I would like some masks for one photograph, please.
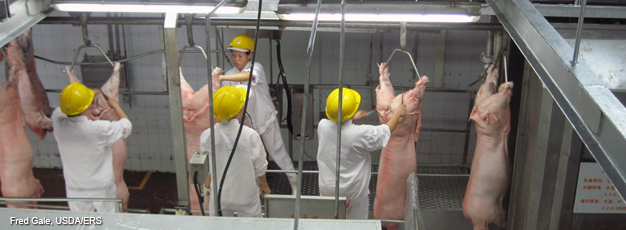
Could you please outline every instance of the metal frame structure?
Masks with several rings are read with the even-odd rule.
[[[530,2],[522,0],[500,1],[487,0],[503,25],[513,40],[518,46],[543,83],[585,144],[609,177],[622,197],[626,197],[626,156],[622,153],[626,146],[626,122],[623,118],[626,114],[626,109],[597,76],[589,68],[585,63],[571,64],[573,53],[572,49]]]

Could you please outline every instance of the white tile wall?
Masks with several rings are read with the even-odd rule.
[[[125,167],[130,170],[152,170],[173,172],[172,139],[168,96],[133,95],[130,104],[126,103],[122,105],[133,123],[133,134],[126,140],[128,155]],[[386,60],[394,49],[399,47],[399,33],[395,31],[375,34],[363,33],[347,33],[343,76],[345,84],[365,85],[370,75],[376,82],[378,78],[378,68],[376,64]],[[469,84],[478,78],[482,67],[479,57],[484,50],[486,31],[447,31],[444,76],[444,88],[467,89]],[[423,106],[423,128],[466,129],[469,94],[427,92]],[[36,25],[33,29],[35,51],[36,55],[56,60],[70,62],[77,47],[82,44],[81,28],[65,25]],[[416,147],[418,163],[462,163],[465,138],[465,133],[422,132]],[[311,65],[310,83],[315,84],[336,84],[338,75],[339,33],[319,32]],[[305,58],[309,32],[285,31],[281,41],[283,62],[289,83],[304,84]],[[161,91],[163,82],[162,53],[130,61],[128,65],[132,91]],[[406,50],[413,53],[417,47],[417,66],[422,75],[432,76],[434,72],[434,51],[435,33],[410,31],[407,35]],[[126,26],[128,56],[165,48],[157,26]],[[62,167],[54,138],[51,133],[43,140],[38,140],[32,132],[27,131],[35,156],[34,167],[51,168]],[[207,82],[206,62],[199,53],[187,53],[182,64],[183,75],[196,91]],[[37,60],[37,70],[46,89],[61,89],[68,83],[66,75],[62,72],[63,66]],[[403,54],[395,56],[390,68],[392,84],[413,87],[416,80],[409,59]],[[89,25],[90,40],[108,51],[106,25]],[[268,40],[262,38],[257,45],[257,61],[264,66],[269,79],[270,66]],[[314,119],[318,120],[330,90],[314,90]],[[362,97],[361,109],[370,110],[375,103],[375,96],[372,90],[358,90]],[[196,44],[205,47],[205,27],[195,26],[193,31]],[[178,29],[178,45],[180,49],[187,44],[185,26]],[[234,36],[240,34],[243,30],[223,29],[226,46]],[[278,69],[275,52],[276,41],[272,43],[273,80],[275,83]],[[317,140],[306,142],[306,151],[313,156],[317,154]],[[473,129],[468,151],[470,162],[475,147],[475,135]],[[300,140],[294,140],[294,161],[300,158]],[[59,93],[49,93],[50,104],[54,107],[58,106]],[[379,124],[376,117],[365,120],[369,124]],[[97,55],[94,49],[86,49],[86,54]],[[77,77],[81,78],[79,67],[74,66]],[[4,65],[0,65],[0,73],[5,73]],[[378,153],[373,153],[374,161],[378,161]],[[283,129],[283,136],[287,138],[287,131]],[[226,64],[223,69],[227,70],[231,67]],[[213,56],[214,66],[217,57]],[[289,139],[284,139],[286,146]],[[286,114],[286,104],[283,108]],[[371,42],[373,49],[369,49]]]

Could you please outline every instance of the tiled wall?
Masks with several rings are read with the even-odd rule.
[[[127,140],[128,157],[125,168],[129,170],[141,170],[174,171],[169,103],[167,95],[133,95],[129,103],[121,103],[133,123],[133,133]],[[378,77],[378,68],[376,64],[386,60],[394,49],[399,47],[399,31],[381,33],[346,33],[346,50],[344,68],[344,84],[363,85],[367,83],[370,74],[375,81]],[[444,88],[467,89],[469,84],[478,78],[482,67],[479,57],[485,46],[486,31],[447,31],[444,72]],[[469,93],[443,93],[427,92],[423,106],[423,127],[442,129],[466,129]],[[55,60],[70,62],[77,47],[82,44],[81,28],[69,25],[37,25],[33,27],[35,54]],[[465,140],[465,133],[433,132],[423,131],[416,145],[419,163],[462,163]],[[339,65],[339,33],[319,31],[311,66],[311,84],[336,84]],[[283,62],[290,84],[304,84],[305,56],[309,35],[309,31],[285,31],[281,41]],[[158,92],[163,90],[163,54],[155,54],[128,62],[132,90]],[[408,32],[406,49],[412,53],[417,45],[417,65],[421,74],[432,77],[434,73],[435,32]],[[150,51],[163,49],[163,42],[157,26],[126,26],[127,54],[131,56]],[[38,140],[32,132],[27,131],[35,156],[34,167],[53,168],[62,167],[53,134],[48,134],[44,140]],[[181,67],[186,80],[197,90],[206,83],[206,63],[199,53],[191,53],[186,55]],[[37,70],[46,89],[62,89],[68,82],[62,66],[37,60]],[[392,84],[413,87],[415,82],[412,66],[405,54],[394,58],[390,68]],[[108,51],[106,25],[89,25],[89,34],[92,41]],[[270,76],[269,44],[267,39],[260,39],[257,46],[257,59],[264,67],[269,80]],[[319,121],[320,106],[325,106],[326,97],[331,90],[314,90],[314,119]],[[371,110],[375,97],[372,90],[358,90],[362,96],[361,109]],[[194,26],[195,41],[198,45],[205,46],[204,26]],[[187,43],[185,27],[181,26],[178,30],[178,45],[181,49]],[[233,37],[245,30],[223,29],[226,46]],[[313,156],[317,154],[317,140],[306,142],[306,151]],[[58,93],[48,93],[52,107],[58,107]],[[300,144],[299,140],[293,140],[294,160],[298,159]],[[274,82],[279,71],[274,52],[272,62]],[[470,161],[475,145],[475,134],[471,134],[469,147]],[[365,123],[378,124],[377,118],[368,118]],[[87,49],[90,55],[98,54],[95,50]],[[378,153],[373,153],[374,161],[378,161]],[[284,128],[282,136],[287,137],[288,133]],[[77,65],[74,70],[81,79]],[[222,69],[230,69],[229,65],[222,65]],[[274,41],[272,52],[276,51]],[[0,70],[4,74],[4,65]]]

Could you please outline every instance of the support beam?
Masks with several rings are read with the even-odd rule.
[[[2,47],[26,30],[44,19],[48,14],[41,11],[47,10],[50,6],[51,0],[34,1],[20,0],[10,3],[9,10],[10,13],[9,18],[4,21],[0,22],[0,47]],[[0,2],[2,5],[6,2]],[[8,0],[6,1],[12,2]]]
[[[611,180],[622,197],[626,196],[626,155],[622,153],[626,146],[626,115],[626,109],[597,76],[589,68],[585,63],[581,62],[574,67],[570,64],[573,50],[531,3],[526,0],[515,0],[501,1],[487,0],[504,27],[527,59],[553,98],[582,140]]]
[[[189,210],[189,192],[186,149],[184,128],[183,124],[180,79],[178,65],[178,53],[176,33],[176,28],[164,28],[164,34],[166,54],[167,71],[169,91],[170,106],[172,127],[173,144],[178,198],[178,203],[179,207]]]
[[[444,84],[443,77],[444,79],[444,72],[445,54],[446,40],[447,30],[442,30],[439,34],[435,34],[435,52],[434,63],[435,61],[434,70],[434,88],[442,88]],[[421,76],[417,76],[418,80]],[[417,55],[416,58],[417,60]]]

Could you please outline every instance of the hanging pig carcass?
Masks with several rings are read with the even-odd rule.
[[[512,93],[513,86],[511,82],[503,83],[497,90],[498,69],[491,66],[488,71],[486,82],[480,88],[477,94],[475,105],[469,118],[475,122],[477,141],[472,164],[470,176],[462,206],[465,217],[470,220],[475,230],[487,230],[490,223],[498,227],[506,227],[506,214],[501,204],[509,185],[511,167],[509,162],[507,141],[510,130],[510,108],[509,104]]]
[[[9,79],[4,82],[0,88],[0,180],[2,196],[7,197],[16,197],[39,198],[44,193],[44,189],[38,180],[34,178],[32,170],[33,158],[33,152],[25,132],[24,123],[19,94],[19,78],[26,78],[27,73],[23,66],[16,64],[9,70]],[[14,205],[8,205],[8,207],[21,207]]]
[[[187,160],[190,160],[194,152],[200,152],[200,137],[205,130],[209,129],[211,124],[210,119],[214,115],[210,114],[209,101],[209,91],[208,84],[204,86],[197,91],[194,91],[190,84],[185,79],[180,68],[180,75],[181,95],[183,114],[183,122],[185,130]],[[192,175],[190,175],[190,185],[189,189],[190,193],[190,202],[192,210],[200,210],[199,201],[191,180],[193,180]],[[214,92],[220,87],[219,76],[221,69],[219,68],[215,68],[212,72],[212,91]],[[197,181],[201,184],[205,181]],[[206,202],[208,205],[208,200]]]
[[[425,76],[421,77],[415,84],[415,88],[396,96],[395,91],[389,79],[390,75],[385,63],[382,63],[379,68],[380,78],[379,76],[380,83],[376,89],[377,101],[376,109],[378,112],[381,124],[385,124],[389,121],[397,107],[402,104],[406,104],[406,114],[400,119],[385,148],[382,149],[380,160],[376,190],[376,196],[374,202],[374,218],[379,219],[400,220],[404,220],[404,210],[406,194],[407,179],[410,173],[417,171],[417,164],[415,148],[415,143],[419,137],[421,126],[421,107],[428,78]],[[391,223],[383,223],[383,227],[389,230],[396,229],[400,225]]]
[[[48,97],[44,87],[37,73],[35,62],[32,35],[32,29],[29,29],[10,42],[9,47],[12,51],[7,53],[9,61],[15,66],[21,66],[26,70],[26,74],[19,77],[19,94],[24,118],[27,125],[40,139],[44,139],[45,135],[52,130],[52,123],[50,116],[53,110],[49,105]]]

